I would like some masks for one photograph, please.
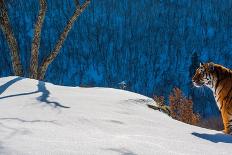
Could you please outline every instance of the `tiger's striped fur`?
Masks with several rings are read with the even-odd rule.
[[[217,64],[211,63],[207,63],[205,64],[200,64],[200,67],[197,69],[195,74],[192,79],[193,83],[196,87],[199,87],[204,85],[208,87],[213,91],[216,102],[218,107],[221,112],[222,117],[224,126],[224,128],[223,132],[227,134],[232,134],[232,70],[229,69]]]

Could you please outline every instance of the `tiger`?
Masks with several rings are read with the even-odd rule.
[[[223,122],[224,128],[223,133],[232,135],[232,70],[231,70],[221,65],[210,62],[208,63],[200,63],[200,67],[196,69],[195,75],[192,77],[192,81],[194,86],[197,87],[205,86],[209,88],[213,91],[214,97],[221,114]]]

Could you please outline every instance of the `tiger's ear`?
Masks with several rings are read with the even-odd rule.
[[[208,67],[210,71],[214,71],[214,63],[212,62],[211,61],[208,65]]]
[[[202,67],[204,65],[201,61],[200,63],[200,67]]]

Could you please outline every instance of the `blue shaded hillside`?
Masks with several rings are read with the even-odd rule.
[[[45,80],[57,84],[74,86],[78,85],[85,86],[91,86],[118,87],[118,83],[122,81],[126,81],[128,90],[150,96],[154,94],[168,96],[173,87],[177,86],[183,90],[185,94],[193,97],[195,111],[199,112],[202,116],[206,117],[212,114],[218,114],[217,108],[211,95],[209,90],[201,91],[191,87],[191,76],[198,61],[211,61],[222,64],[227,67],[232,67],[232,63],[230,59],[232,55],[232,12],[231,14],[232,1],[223,0],[219,1],[197,0],[198,1],[182,0],[177,1],[175,0],[138,0],[134,1],[130,0],[94,0],[77,21],[67,39],[58,58],[53,62],[48,71]],[[38,0],[31,1],[25,0],[16,1],[10,0],[7,4],[15,34],[19,42],[24,67],[28,72],[30,56],[31,40],[33,33],[33,28],[38,12]],[[40,60],[51,51],[68,18],[71,16],[74,11],[75,7],[72,0],[48,0],[48,10],[42,33],[42,38],[40,52]],[[2,32],[0,32],[0,76],[12,75],[11,63],[9,57],[9,50]]]

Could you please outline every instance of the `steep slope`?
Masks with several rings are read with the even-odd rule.
[[[232,150],[231,146],[232,140],[232,136],[227,136],[215,131],[200,128],[178,122],[159,112],[147,108],[145,104],[152,102],[149,98],[130,92],[106,88],[87,88],[58,86],[34,80],[15,77],[0,78],[0,154],[39,155],[53,154],[92,155],[112,155],[116,154],[125,155],[143,155],[166,154],[231,154]]]
[[[180,87],[184,92],[186,96],[192,95],[194,102],[194,110],[204,117],[211,116],[214,114],[219,114],[213,96],[210,91],[205,90],[203,93],[197,89],[192,92],[191,81],[191,70],[194,63],[198,65],[200,60],[204,62],[211,61],[221,64],[232,69],[232,48],[231,44],[232,40],[231,34],[232,30],[232,12],[231,14],[232,1],[228,0],[215,1],[203,0],[194,1],[186,0],[174,0],[170,1],[160,0],[138,0],[134,1],[122,0],[100,0],[98,1],[93,1],[76,22],[62,48],[62,51],[51,65],[46,76],[46,80],[56,84],[73,86],[84,85],[111,87],[117,88],[120,81],[126,81],[128,85],[128,90],[149,96],[156,95],[168,96],[173,87]],[[39,9],[38,1],[34,0],[29,1],[27,0],[6,0],[9,15],[15,36],[18,42],[25,73],[30,66],[30,59],[31,43],[34,31],[34,26]],[[43,26],[40,50],[40,63],[46,55],[47,56],[54,46],[69,17],[73,14],[75,7],[73,0],[49,0],[45,21]],[[0,31],[0,76],[12,75],[9,47],[1,30]],[[197,57],[197,59],[191,59],[192,55]]]

